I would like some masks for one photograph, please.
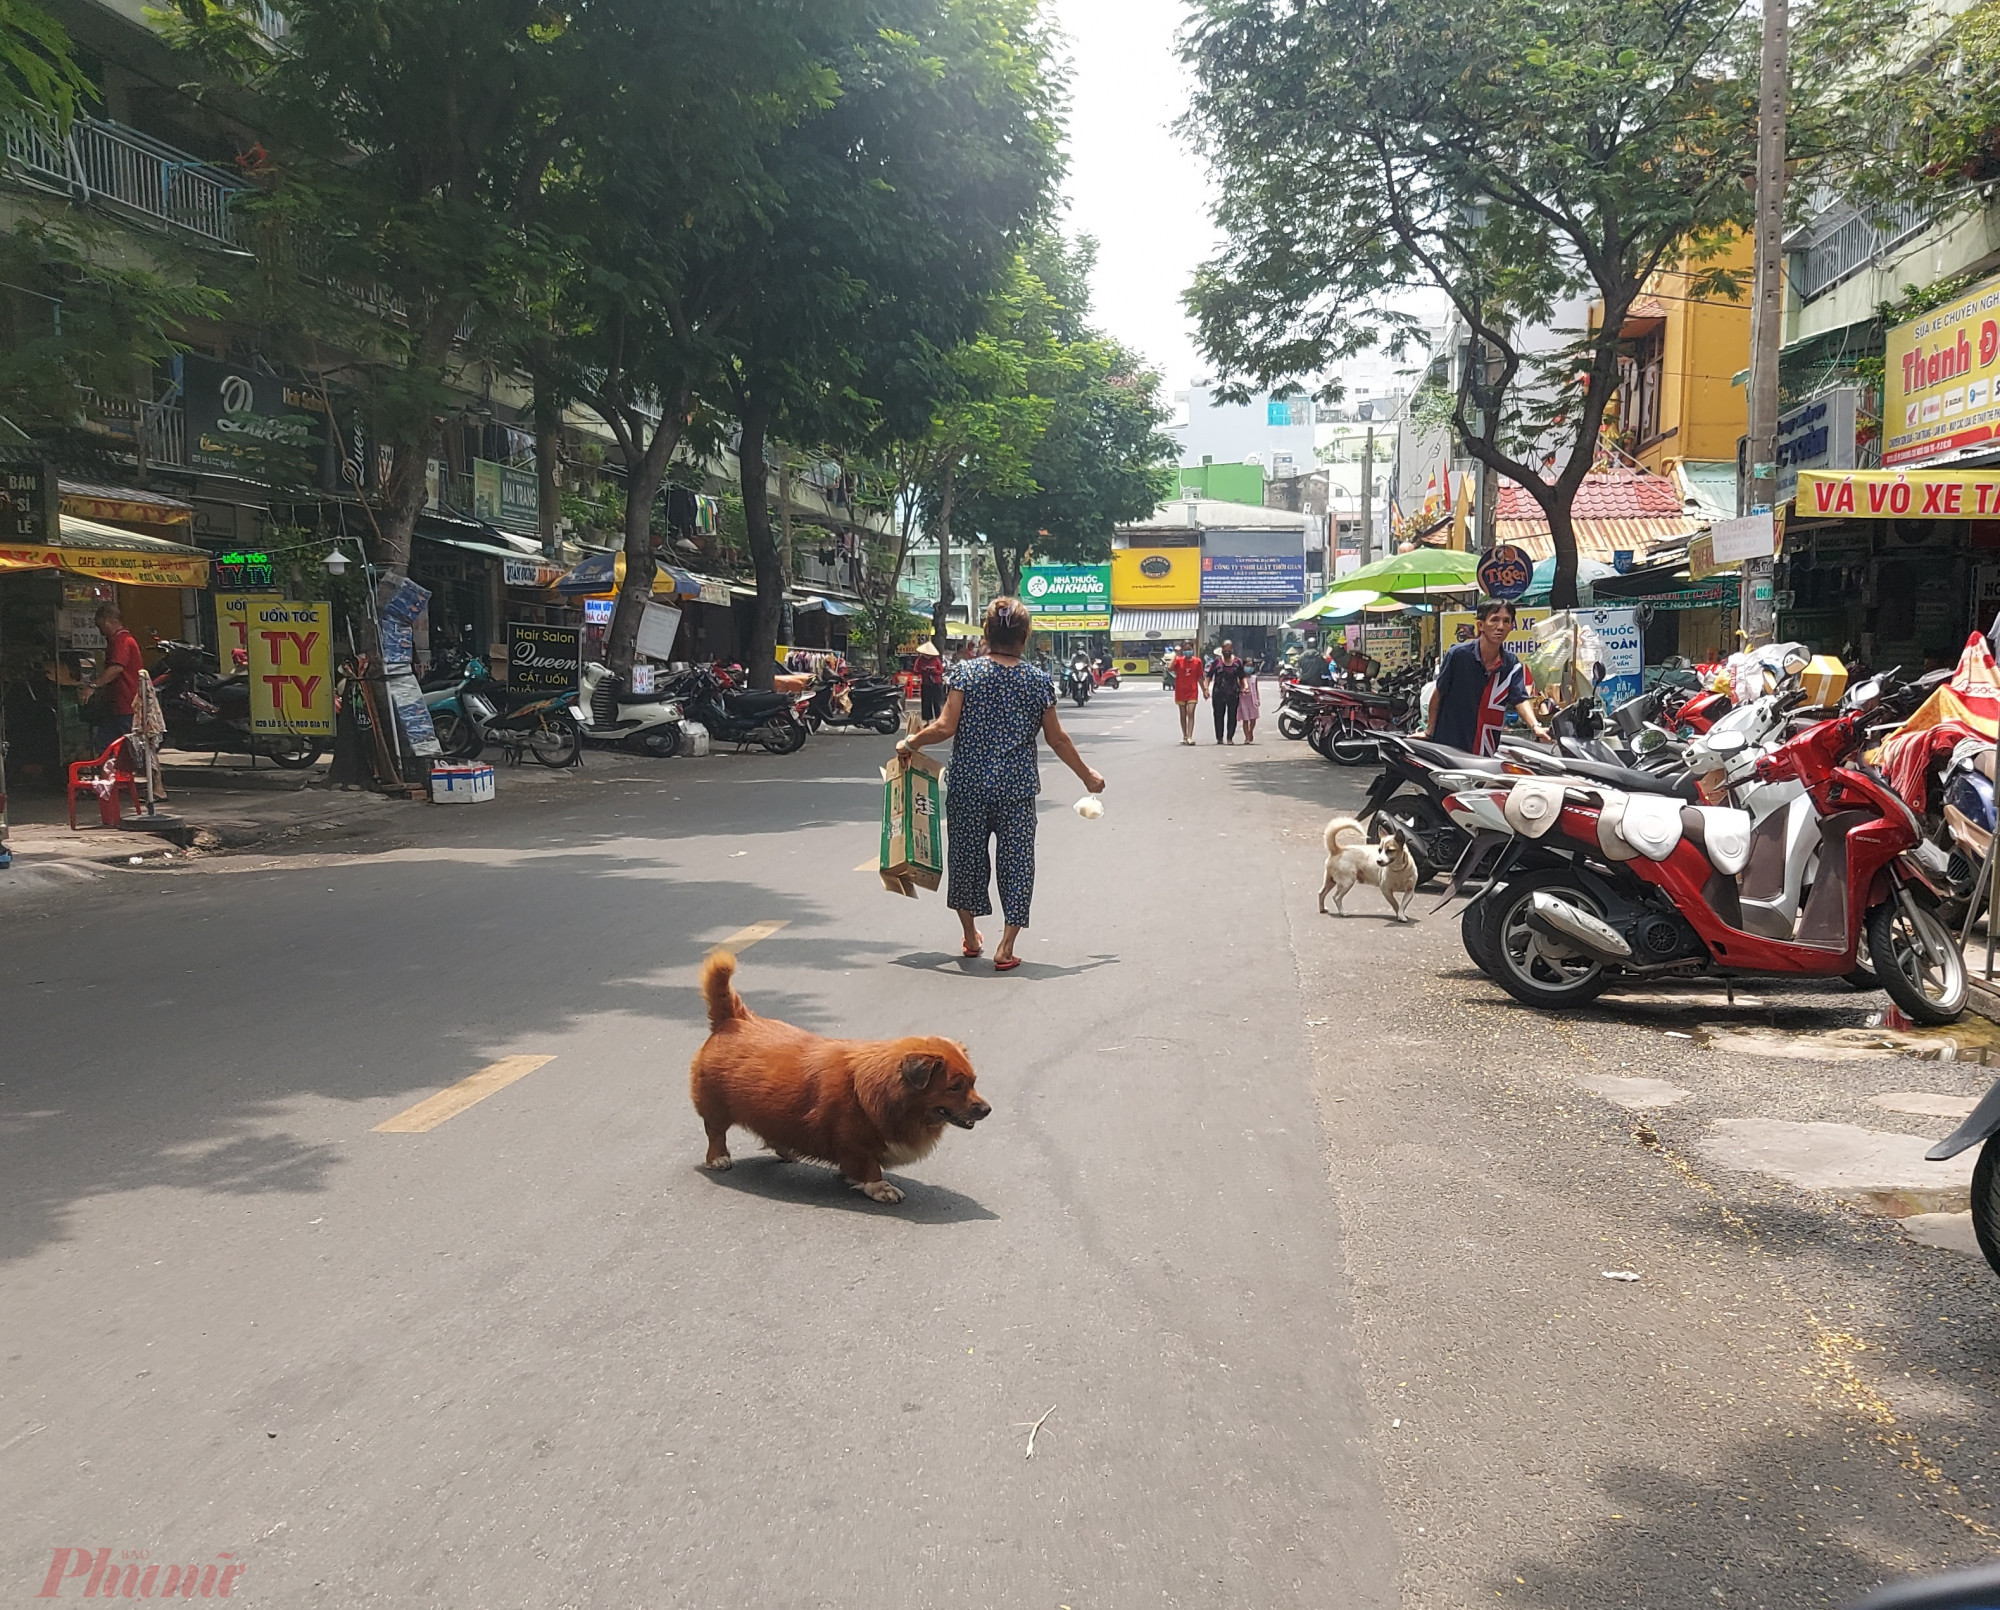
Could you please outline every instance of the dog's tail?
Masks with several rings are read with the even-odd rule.
[[[753,1016],[734,989],[733,980],[737,965],[735,956],[730,952],[718,949],[710,954],[703,965],[700,980],[711,1031],[719,1031],[727,1023]]]
[[[1360,822],[1350,816],[1340,816],[1329,822],[1324,833],[1324,842],[1328,854],[1333,855],[1343,848],[1356,846],[1366,843],[1367,835]],[[1352,833],[1352,839],[1343,841],[1343,835]]]

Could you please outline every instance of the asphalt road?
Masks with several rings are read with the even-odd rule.
[[[2000,1553],[2000,1284],[1977,1260],[1916,1242],[1886,1216],[1729,1162],[1730,1126],[1776,1123],[1915,1147],[1992,1079],[1988,1068],[1831,1046],[1881,999],[1775,987],[1620,992],[1563,1017],[1519,1009],[1469,968],[1450,915],[1398,927],[1361,891],[1344,922],[1316,913],[1321,827],[1361,784],[1295,744],[1183,749],[1161,692],[1136,684],[1067,718],[1110,785],[1101,822],[1077,819],[1068,773],[1046,766],[1040,892],[1017,974],[962,960],[940,897],[892,898],[873,878],[881,740],[828,735],[792,759],[593,760],[581,776],[503,772],[496,806],[356,817],[354,834],[123,874],[0,912],[0,1605],[29,1602],[61,1566],[239,1565],[233,1598],[276,1606],[1027,1607],[1031,1610],[1519,1605],[1551,1610],[1841,1607],[1881,1581]],[[894,1178],[909,1194],[892,1209],[738,1141],[736,1169],[709,1176],[682,1071],[704,1032],[694,970],[711,944],[749,933],[739,984],[756,1009],[835,1034],[949,1033],[970,1045],[994,1117]],[[376,1127],[496,1066],[484,1096],[419,1134]]]
[[[274,1605],[1371,1606],[1395,1602],[1396,1546],[1373,1460],[1282,886],[1288,852],[1223,752],[1179,748],[1158,690],[1133,686],[1071,718],[1085,753],[1112,781],[1101,822],[1073,815],[1074,780],[1049,763],[1036,917],[1015,975],[960,960],[942,898],[895,899],[872,877],[882,741],[831,735],[795,757],[594,765],[527,814],[428,813],[420,843],[376,853],[219,860],[13,911],[0,932],[0,1514],[0,1605],[35,1597],[60,1549],[148,1551],[151,1563],[241,1561],[235,1598]],[[902,1174],[903,1206],[877,1207],[822,1170],[782,1165],[742,1143],[733,1173],[706,1175],[683,1069],[705,1032],[693,978],[707,947],[768,922],[738,981],[755,1009],[834,1034],[948,1033],[969,1044],[995,1117]],[[411,1104],[509,1056],[551,1059],[424,1134],[375,1132]]]

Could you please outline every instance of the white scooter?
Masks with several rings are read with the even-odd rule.
[[[614,746],[660,758],[670,758],[679,752],[684,741],[682,704],[677,700],[652,692],[629,692],[607,666],[594,662],[584,665],[575,713],[578,725],[586,741],[603,746]]]

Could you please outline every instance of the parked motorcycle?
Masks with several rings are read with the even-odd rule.
[[[1813,723],[1748,763],[1756,785],[1798,785],[1798,794],[1759,817],[1746,808],[1689,801],[1692,776],[1677,781],[1567,758],[1561,774],[1453,795],[1445,808],[1463,826],[1490,833],[1503,823],[1510,844],[1476,901],[1485,916],[1466,920],[1469,950],[1503,988],[1525,1003],[1550,1009],[1591,1000],[1619,978],[1707,975],[1849,976],[1867,963],[1905,1014],[1929,1025],[1954,1021],[1965,1009],[1967,977],[1956,943],[1935,912],[1941,892],[1919,854],[1922,826],[1891,788],[1854,761],[1882,686],[1871,682],[1856,690],[1843,714]],[[1751,746],[1740,733],[1708,734],[1708,759],[1740,759]],[[1519,871],[1513,851],[1531,846],[1538,864]]]
[[[575,707],[575,717],[584,741],[669,759],[683,746],[683,708],[679,702],[660,692],[635,693],[602,663],[590,662],[583,667],[581,692]]]
[[[1116,691],[1120,686],[1119,674],[1114,664],[1108,659],[1100,659],[1092,668],[1093,687],[1100,689],[1108,687]]]
[[[1346,683],[1329,683],[1313,690],[1315,710],[1306,730],[1307,742],[1326,759],[1347,767],[1373,763],[1380,755],[1373,733],[1414,731],[1424,720],[1418,696],[1427,679],[1424,669],[1412,668],[1384,679],[1379,690],[1358,688]]]
[[[213,670],[210,655],[197,644],[163,638],[157,643],[161,653],[150,673],[166,727],[164,747],[200,752],[249,754],[267,758],[285,769],[306,769],[318,760],[325,748],[322,738],[302,734],[254,735],[250,725],[250,690],[247,674],[222,677]]]
[[[1315,687],[1293,678],[1280,680],[1280,706],[1277,716],[1277,726],[1281,736],[1289,740],[1300,740],[1306,737],[1316,709]]]
[[[1383,766],[1356,816],[1376,839],[1392,827],[1408,847],[1417,866],[1419,886],[1457,864],[1471,841],[1468,834],[1444,807],[1451,794],[1473,786],[1482,778],[1498,779],[1508,774],[1507,763],[1497,758],[1481,757],[1410,735],[1384,733],[1376,739]]]
[[[823,661],[814,681],[804,718],[813,733],[826,728],[866,729],[885,736],[896,733],[904,721],[904,699],[900,688],[893,679],[878,677],[850,678],[830,669],[830,662]]]
[[[476,760],[490,744],[501,749],[511,764],[518,764],[524,752],[552,770],[579,763],[583,739],[569,695],[528,699],[510,708],[508,689],[491,678],[483,661],[474,656],[455,658],[447,664],[461,667],[456,683],[426,688],[425,699],[441,750],[448,759]]]
[[[731,688],[712,668],[698,667],[688,673],[675,690],[688,716],[706,727],[714,741],[735,743],[740,749],[756,743],[772,754],[789,755],[803,746],[809,733],[805,718],[813,694],[796,695]]]
[[[1973,1171],[1969,1204],[1977,1242],[1991,1269],[2000,1274],[2000,1084],[1993,1086],[1956,1130],[1925,1153],[1928,1160],[1946,1161],[1977,1145],[1982,1147]]]

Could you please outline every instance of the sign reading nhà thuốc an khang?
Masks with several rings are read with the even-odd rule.
[[[1030,609],[1035,630],[1064,631],[1107,630],[1110,624],[1112,565],[1030,565],[1022,569],[1021,592]]]

